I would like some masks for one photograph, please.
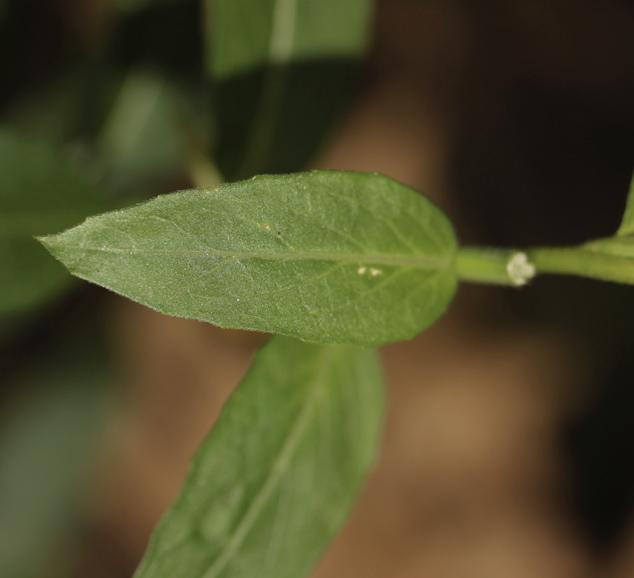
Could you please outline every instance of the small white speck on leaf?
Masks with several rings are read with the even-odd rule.
[[[370,271],[370,275],[373,277],[377,277],[381,275],[383,270],[375,268],[371,268]]]
[[[357,270],[357,274],[360,275],[360,276],[365,274],[367,270],[367,267],[363,266],[360,266]]]

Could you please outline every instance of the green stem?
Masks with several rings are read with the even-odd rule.
[[[507,250],[473,247],[464,247],[459,250],[455,262],[456,272],[462,281],[513,286],[522,286],[538,274],[573,275],[617,283],[634,284],[634,255],[629,244],[623,247],[613,237],[571,247],[538,247],[525,250]]]
[[[538,273],[567,274],[620,283],[634,284],[634,260],[630,257],[600,252],[594,249],[589,245],[575,247],[546,247],[530,249],[526,251],[530,259],[535,265]]]
[[[459,249],[455,262],[456,272],[462,281],[482,283],[488,283],[511,286],[520,286],[525,284],[535,275],[535,268],[528,260],[526,254],[521,251],[474,247],[464,247]]]

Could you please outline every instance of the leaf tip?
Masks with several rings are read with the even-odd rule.
[[[54,253],[56,248],[60,245],[57,239],[58,235],[43,235],[41,236],[35,236],[34,239],[42,245],[43,245],[46,250],[51,253]]]
[[[38,236],[35,236],[34,239],[41,244],[48,253],[66,266],[66,264],[62,258],[62,254],[64,247],[63,233],[58,234],[54,234]]]

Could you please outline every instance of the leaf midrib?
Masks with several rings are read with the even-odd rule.
[[[421,269],[449,269],[452,261],[451,256],[437,258],[424,255],[414,255],[410,256],[402,255],[365,253],[350,253],[334,251],[304,251],[300,250],[284,251],[250,250],[226,250],[211,248],[184,251],[164,249],[143,249],[125,248],[106,246],[98,247],[79,244],[73,246],[61,241],[60,245],[66,250],[72,247],[80,251],[116,254],[131,256],[144,255],[152,256],[191,257],[200,257],[230,259],[238,261],[259,259],[263,260],[284,262],[295,261],[321,261],[362,265],[378,265],[396,267],[405,267]],[[41,239],[45,245],[56,246],[55,241],[45,237]]]
[[[209,569],[200,578],[217,578],[235,556],[247,535],[254,525],[258,516],[266,505],[282,477],[288,469],[289,463],[302,440],[309,423],[323,391],[326,387],[326,376],[329,369],[328,357],[332,356],[332,349],[326,349],[314,360],[317,368],[316,376],[307,387],[308,394],[303,405],[291,427],[287,437],[276,456],[273,462],[267,477],[229,539],[225,548]]]

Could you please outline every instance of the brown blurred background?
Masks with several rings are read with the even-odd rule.
[[[318,578],[565,578],[634,576],[633,462],[634,454],[634,302],[631,289],[577,279],[541,279],[521,292],[464,285],[446,317],[415,340],[383,349],[389,388],[389,412],[380,461],[349,523],[316,571]],[[378,9],[374,43],[361,86],[350,109],[313,165],[320,167],[380,171],[424,191],[450,214],[463,242],[511,246],[578,242],[610,233],[618,224],[634,162],[634,5],[624,0],[441,0],[385,0]],[[46,351],[61,322],[88,315],[98,301],[105,305],[106,341],[117,369],[108,386],[116,392],[95,452],[72,537],[63,547],[65,577],[122,578],[132,574],[155,522],[180,489],[188,461],[264,337],[167,317],[85,286],[40,320],[24,322],[16,339],[2,345],[2,396],[10,413],[25,365],[37,363],[37,352]],[[52,82],[63,60],[94,49],[111,25],[109,0],[51,0],[44,6],[32,1],[8,3],[20,30],[18,53],[5,51],[4,111],[14,111],[21,86],[36,87]],[[137,17],[138,58],[160,50],[160,33],[150,15]],[[196,3],[182,2],[154,9],[170,11],[172,24],[198,32]],[[191,46],[179,46],[173,66],[199,50],[200,39],[192,32]],[[152,192],[168,191],[189,184],[175,180]],[[82,74],[85,82],[106,82],[90,77],[90,66]],[[122,29],[121,53],[127,50]]]

